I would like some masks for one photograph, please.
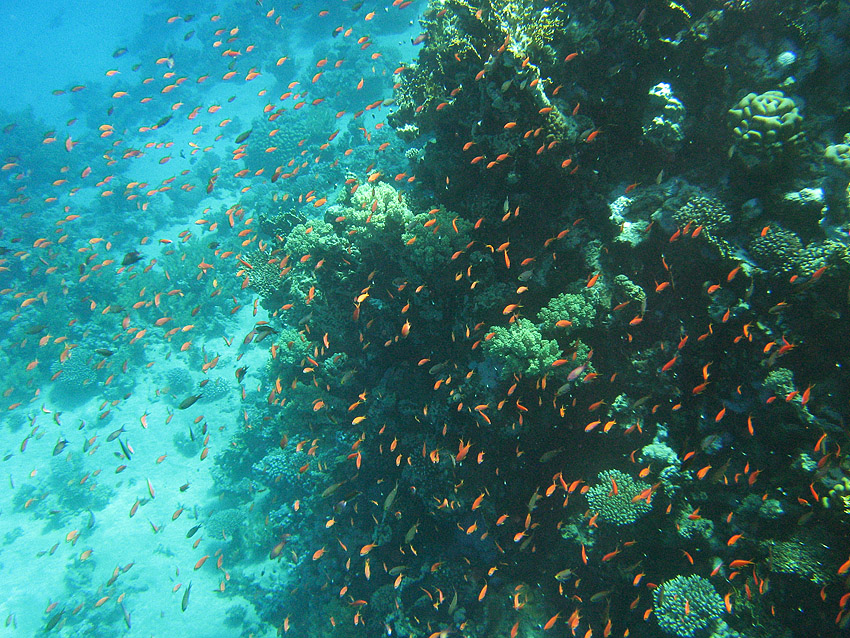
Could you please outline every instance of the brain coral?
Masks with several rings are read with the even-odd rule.
[[[768,91],[761,94],[749,93],[734,107],[728,111],[731,126],[735,137],[737,150],[752,164],[770,160],[802,141],[802,117],[794,100],[780,91]]]
[[[587,491],[586,496],[590,511],[599,514],[599,519],[617,526],[633,523],[652,509],[652,505],[644,499],[632,502],[633,498],[651,486],[643,481],[635,481],[631,476],[615,469],[599,472],[598,483]],[[616,482],[616,491],[613,487]]]
[[[850,144],[844,143],[841,143],[827,146],[824,152],[825,159],[833,165],[836,166],[846,173],[850,174]]]
[[[660,627],[665,633],[683,638],[688,638],[711,635],[725,609],[723,601],[711,583],[706,579],[696,575],[686,576],[680,575],[663,583],[654,592],[654,613]]]

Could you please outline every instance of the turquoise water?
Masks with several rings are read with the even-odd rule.
[[[699,637],[836,636],[846,634],[849,584],[850,465],[847,461],[850,174],[847,33],[850,11],[844,3],[642,2],[272,2],[38,3],[2,7],[0,304],[4,317],[0,442],[7,485],[0,498],[1,633],[10,636],[234,636]]]

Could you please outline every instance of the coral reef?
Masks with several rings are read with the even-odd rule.
[[[538,376],[547,371],[559,356],[560,350],[556,342],[542,337],[539,329],[530,319],[520,318],[507,327],[497,326],[492,331],[494,336],[484,344],[484,351],[496,361],[503,379],[516,375],[523,376]]]
[[[684,638],[708,637],[714,632],[724,611],[723,601],[709,581],[697,575],[679,576],[661,583],[654,592],[654,615],[661,629],[669,635]]]
[[[772,162],[790,152],[801,143],[804,133],[802,129],[803,118],[793,98],[787,96],[781,91],[774,90],[759,94],[749,93],[729,110],[729,118],[735,140],[736,150],[749,165]]]
[[[681,145],[686,137],[683,127],[686,116],[685,106],[675,96],[669,83],[662,82],[652,87],[649,91],[649,102],[644,115],[644,122],[642,126],[642,134],[645,139],[665,152],[674,153]]]
[[[650,485],[642,481],[636,481],[629,475],[615,469],[610,469],[599,473],[596,484],[591,487],[585,494],[590,512],[599,513],[599,519],[616,526],[630,525],[652,510],[651,500],[646,497],[649,493]],[[645,497],[635,500],[642,493]]]

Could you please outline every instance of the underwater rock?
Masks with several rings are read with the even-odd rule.
[[[815,233],[824,216],[828,211],[824,191],[820,188],[805,188],[798,191],[791,191],[783,193],[777,202],[773,212],[778,217],[791,229],[806,236]]]
[[[686,109],[682,102],[673,94],[671,87],[668,83],[662,82],[652,87],[649,91],[649,103],[644,113],[644,122],[642,128],[643,137],[658,148],[670,153],[674,153],[680,148],[685,136],[683,127],[686,116]]]

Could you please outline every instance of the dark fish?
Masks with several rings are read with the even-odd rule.
[[[104,357],[108,357],[115,353],[114,352],[106,348],[100,348],[95,350],[95,353],[99,355]]]
[[[67,445],[68,441],[60,437],[53,449],[53,457],[61,453]]]
[[[247,372],[247,368],[248,367],[244,366],[239,368],[235,371],[235,374],[237,381],[241,383],[245,376]]]
[[[278,332],[269,326],[258,326],[254,329],[257,334],[254,340],[255,343],[259,343],[269,336],[273,334],[278,334]]]
[[[186,409],[190,407],[201,398],[202,395],[198,394],[199,395],[192,395],[183,400],[178,406],[178,409],[182,410]]]
[[[45,633],[51,631],[58,624],[61,619],[64,612],[64,607],[52,617],[50,619],[47,623],[45,627]]]
[[[355,2],[351,7],[351,11],[356,11],[360,9],[364,3],[361,1],[358,2]]]
[[[132,251],[127,253],[126,253],[122,260],[122,265],[127,266],[135,263],[143,259],[142,255],[137,251]]]
[[[17,127],[17,123],[10,123],[3,128],[3,132],[6,134],[12,133],[11,132]]]
[[[171,120],[173,116],[172,115],[168,115],[159,120],[156,125],[152,128],[157,129],[163,127]]]
[[[235,142],[236,144],[240,144],[249,138],[252,132],[252,129],[249,129],[249,130],[242,133],[236,138]]]
[[[121,601],[120,605],[123,612],[125,623],[127,627],[127,628],[131,628],[131,623],[130,614],[123,604],[123,601]]]
[[[195,436],[190,424],[189,428],[190,440],[194,442],[195,440]]]
[[[186,535],[186,538],[190,538],[194,536],[201,527],[201,524],[197,524],[188,531]]]
[[[194,30],[191,30],[185,34],[184,37],[184,41],[188,41],[189,40],[194,36],[195,32]]]
[[[24,329],[25,334],[30,335],[38,334],[43,331],[47,327],[43,324],[35,324],[37,325],[29,326]]]
[[[122,56],[128,52],[128,49],[124,47],[120,47],[122,48],[118,48],[113,54],[112,57],[114,58],[118,58]]]
[[[131,454],[129,450],[123,441],[119,438],[118,440],[125,457],[128,461],[132,459]]]
[[[119,437],[121,433],[125,432],[125,429],[123,425],[121,428],[112,432],[107,438],[107,442],[110,442],[114,440]]]
[[[191,592],[192,583],[190,582],[183,595],[181,604],[181,608],[184,613],[187,608],[189,600],[190,590]]]
[[[190,487],[190,483],[185,483],[185,484],[180,486],[179,490],[181,491],[179,492],[184,492]]]

